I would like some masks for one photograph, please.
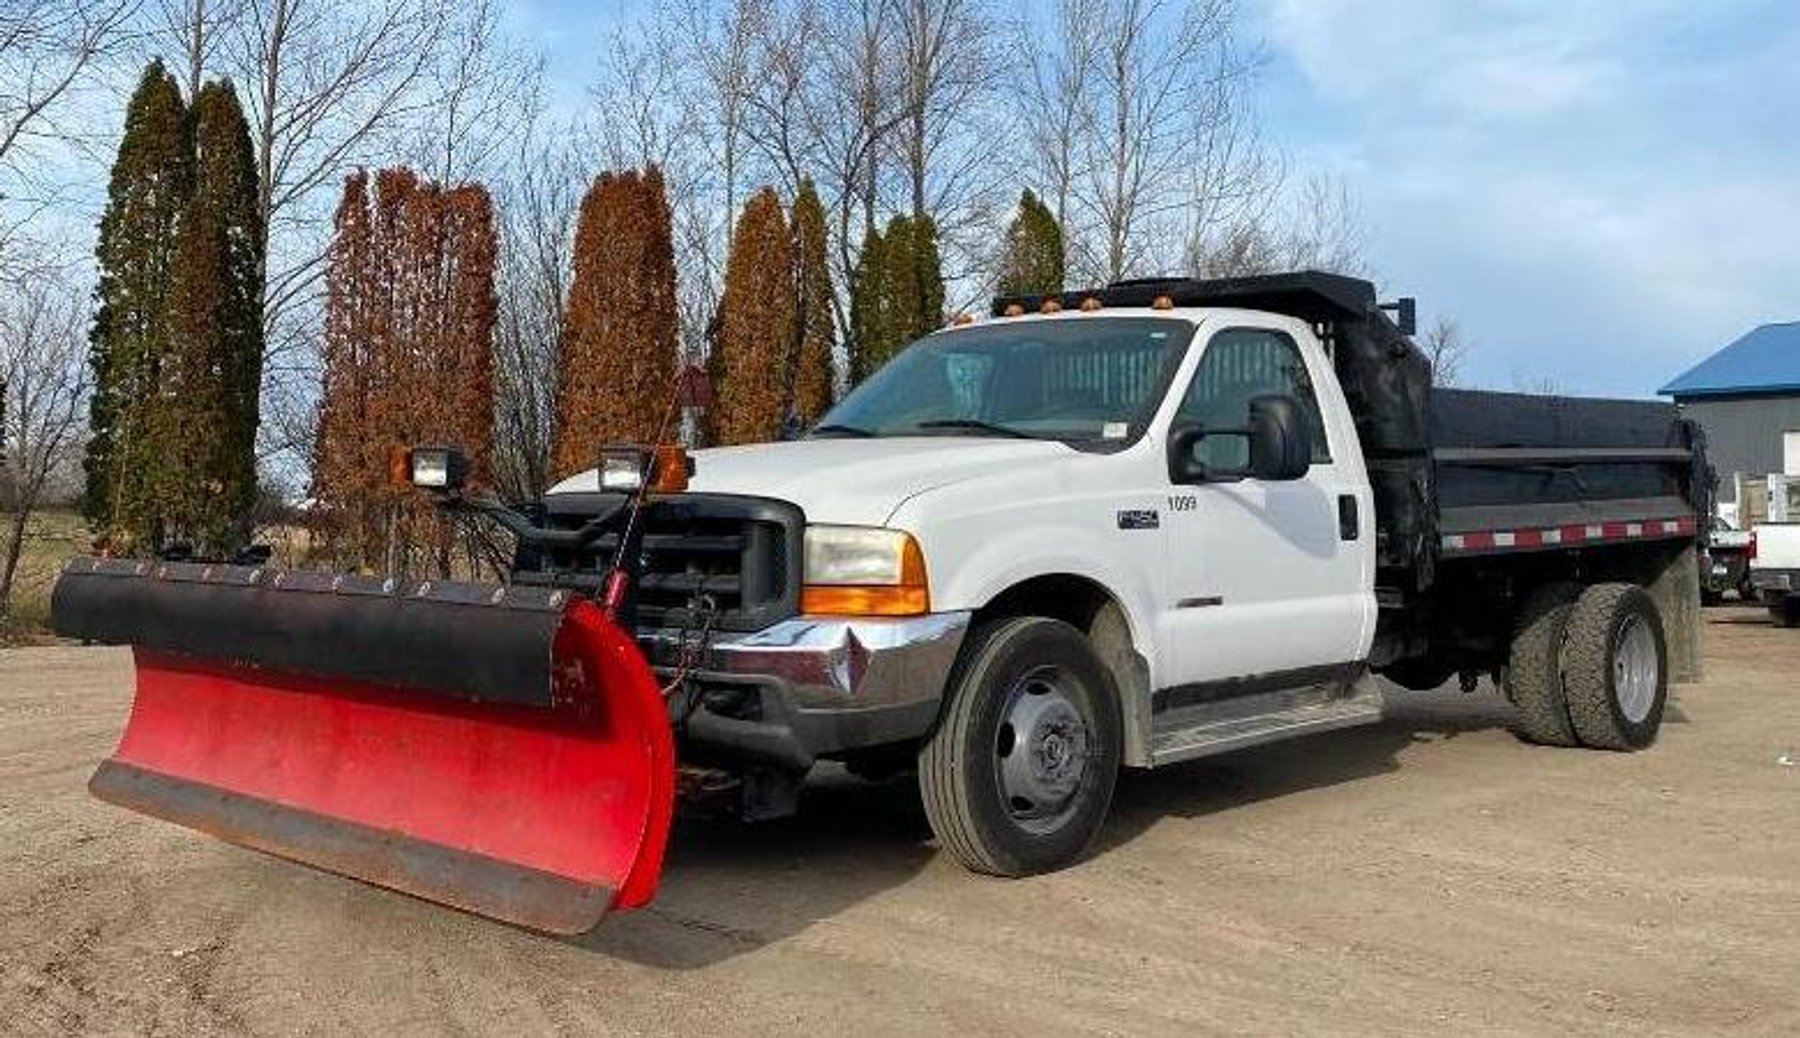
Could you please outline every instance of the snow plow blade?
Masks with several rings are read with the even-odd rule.
[[[98,798],[293,860],[539,931],[574,935],[591,929],[607,911],[645,904],[655,892],[673,808],[674,760],[667,712],[654,678],[631,639],[584,598],[557,589],[438,581],[396,582],[356,576],[231,566],[81,558],[71,561],[52,594],[53,625],[63,636],[134,647],[137,692],[121,744],[89,781]]]

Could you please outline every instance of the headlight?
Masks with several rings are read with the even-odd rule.
[[[804,585],[801,603],[802,612],[816,614],[863,615],[916,615],[930,611],[924,560],[916,540],[903,531],[865,527],[814,525],[806,527],[804,542]]]

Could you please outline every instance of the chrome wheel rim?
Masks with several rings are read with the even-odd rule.
[[[1618,647],[1613,660],[1614,689],[1621,714],[1634,725],[1644,722],[1651,712],[1659,682],[1657,651],[1653,634],[1642,617],[1632,616],[1627,619],[1618,639]]]
[[[1009,691],[995,740],[996,776],[1002,801],[1014,822],[1028,831],[1041,834],[1059,829],[1077,809],[1079,791],[1089,765],[1090,741],[1087,726],[1070,693],[1073,679],[1058,667],[1041,667],[1024,674]]]

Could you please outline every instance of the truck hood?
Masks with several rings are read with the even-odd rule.
[[[838,438],[794,441],[709,449],[695,452],[696,472],[690,484],[691,491],[771,497],[799,505],[810,522],[881,526],[905,500],[926,491],[1019,466],[1072,456],[1074,450],[1056,441],[1003,440],[971,437],[934,436],[926,437]],[[597,490],[597,470],[588,470],[555,485],[550,494]]]

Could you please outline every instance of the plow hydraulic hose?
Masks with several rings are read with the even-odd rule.
[[[675,762],[666,709],[653,676],[631,638],[586,600],[565,590],[442,581],[403,582],[367,577],[232,566],[83,558],[69,564],[52,595],[53,624],[63,636],[134,647],[136,692],[130,720],[115,754],[96,771],[89,788],[102,799],[264,851],[527,927],[555,933],[583,933],[607,911],[644,904],[655,891],[672,812]]]

